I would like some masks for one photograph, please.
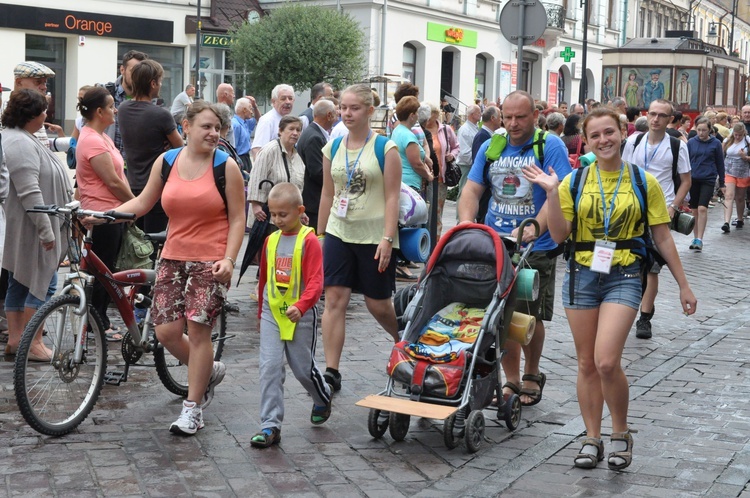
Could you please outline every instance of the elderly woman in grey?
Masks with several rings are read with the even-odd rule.
[[[10,177],[10,189],[6,205],[7,224],[14,228],[6,233],[2,267],[9,271],[9,281],[5,304],[9,333],[5,354],[14,354],[18,347],[23,330],[37,309],[55,293],[58,266],[67,253],[67,239],[61,232],[61,220],[44,214],[34,214],[25,212],[37,205],[54,204],[62,206],[70,201],[72,193],[65,168],[51,151],[40,143],[32,134],[43,126],[46,118],[47,101],[43,95],[37,91],[24,89],[13,93],[2,116],[2,121],[6,128],[2,133],[5,158]],[[49,361],[51,353],[42,343],[40,336],[29,351],[29,361]]]

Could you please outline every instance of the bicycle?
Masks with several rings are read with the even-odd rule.
[[[87,229],[80,248],[73,227],[82,230],[77,217],[90,216],[110,221],[135,219],[133,214],[110,211],[104,213],[81,209],[78,200],[64,206],[38,206],[28,211],[62,217],[68,234],[69,273],[65,276],[63,292],[43,305],[33,316],[24,331],[16,355],[14,374],[14,387],[16,400],[23,417],[32,428],[45,435],[61,436],[69,433],[85,420],[97,402],[103,384],[118,385],[127,381],[130,365],[151,366],[137,363],[145,353],[152,353],[155,368],[161,381],[170,392],[183,397],[187,396],[187,366],[176,359],[159,343],[151,328],[151,297],[138,292],[141,286],[154,286],[157,269],[138,269],[113,272],[92,252],[92,230]],[[127,328],[121,343],[121,354],[125,364],[122,371],[106,371],[108,350],[101,318],[90,302],[95,280],[105,288],[119,312]],[[220,360],[226,335],[226,311],[223,306],[212,331],[215,361]],[[33,342],[39,337],[53,353],[47,362],[29,361],[28,356]],[[163,233],[147,235],[160,248],[167,236]],[[146,317],[138,323],[135,316],[136,305],[147,308]]]

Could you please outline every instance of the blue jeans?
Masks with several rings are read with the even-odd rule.
[[[568,309],[591,309],[599,307],[603,303],[612,303],[621,304],[639,310],[642,294],[642,285],[640,275],[640,260],[625,267],[619,265],[612,267],[609,274],[594,272],[588,267],[575,262],[573,263],[574,293],[573,305],[570,304],[570,283],[571,273],[568,266],[565,273],[562,286],[563,300],[563,306]]]
[[[8,288],[5,300],[5,310],[13,312],[22,312],[25,308],[38,309],[55,294],[57,286],[57,272],[54,273],[44,301],[37,298],[30,293],[28,288],[14,279],[13,272],[9,272]]]

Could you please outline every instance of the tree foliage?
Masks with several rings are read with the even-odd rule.
[[[247,87],[257,97],[269,97],[274,86],[280,83],[290,84],[298,91],[303,91],[322,81],[328,82],[339,88],[361,80],[364,74],[365,62],[365,39],[359,24],[348,14],[339,13],[335,10],[313,5],[302,5],[292,2],[272,11],[255,24],[244,23],[234,31],[230,54],[239,71],[243,67],[248,74]]]

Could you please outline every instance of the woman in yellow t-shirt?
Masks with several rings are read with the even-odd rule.
[[[570,261],[563,283],[563,303],[575,343],[578,363],[577,389],[579,404],[587,432],[580,451],[575,457],[574,466],[582,468],[594,468],[604,457],[604,446],[600,436],[603,405],[606,401],[612,417],[611,451],[608,456],[608,467],[613,470],[621,470],[631,464],[633,439],[627,424],[629,392],[628,381],[620,365],[624,345],[640,305],[641,285],[638,256],[627,249],[615,249],[611,247],[617,241],[626,241],[643,234],[640,205],[629,172],[620,155],[621,132],[618,115],[608,109],[595,109],[583,122],[584,139],[597,160],[590,168],[578,202],[576,243],[594,242],[593,251],[576,250],[575,261]],[[665,199],[658,182],[650,173],[640,170],[647,183],[647,217],[654,241],[680,288],[680,300],[684,314],[695,313],[697,301],[690,288],[669,230],[669,219]],[[535,166],[524,170],[524,177],[546,189],[548,202],[548,226],[553,240],[561,244],[571,233],[575,205],[570,190],[571,174],[560,183],[550,167],[550,176]],[[574,278],[573,300],[569,294],[570,278]]]
[[[382,170],[376,152],[377,135],[370,129],[370,118],[374,111],[372,91],[366,84],[349,86],[341,95],[341,117],[349,132],[339,143],[335,156],[331,154],[333,141],[323,147],[323,185],[319,210],[318,234],[326,234],[323,251],[324,265],[325,308],[322,318],[322,337],[327,368],[324,377],[336,392],[341,389],[341,376],[338,370],[345,337],[346,311],[352,291],[364,293],[367,309],[383,328],[398,342],[398,327],[391,297],[395,287],[395,261],[392,257],[392,250],[398,247],[397,223],[402,172],[400,160],[396,144],[389,140],[383,145],[384,163]]]

